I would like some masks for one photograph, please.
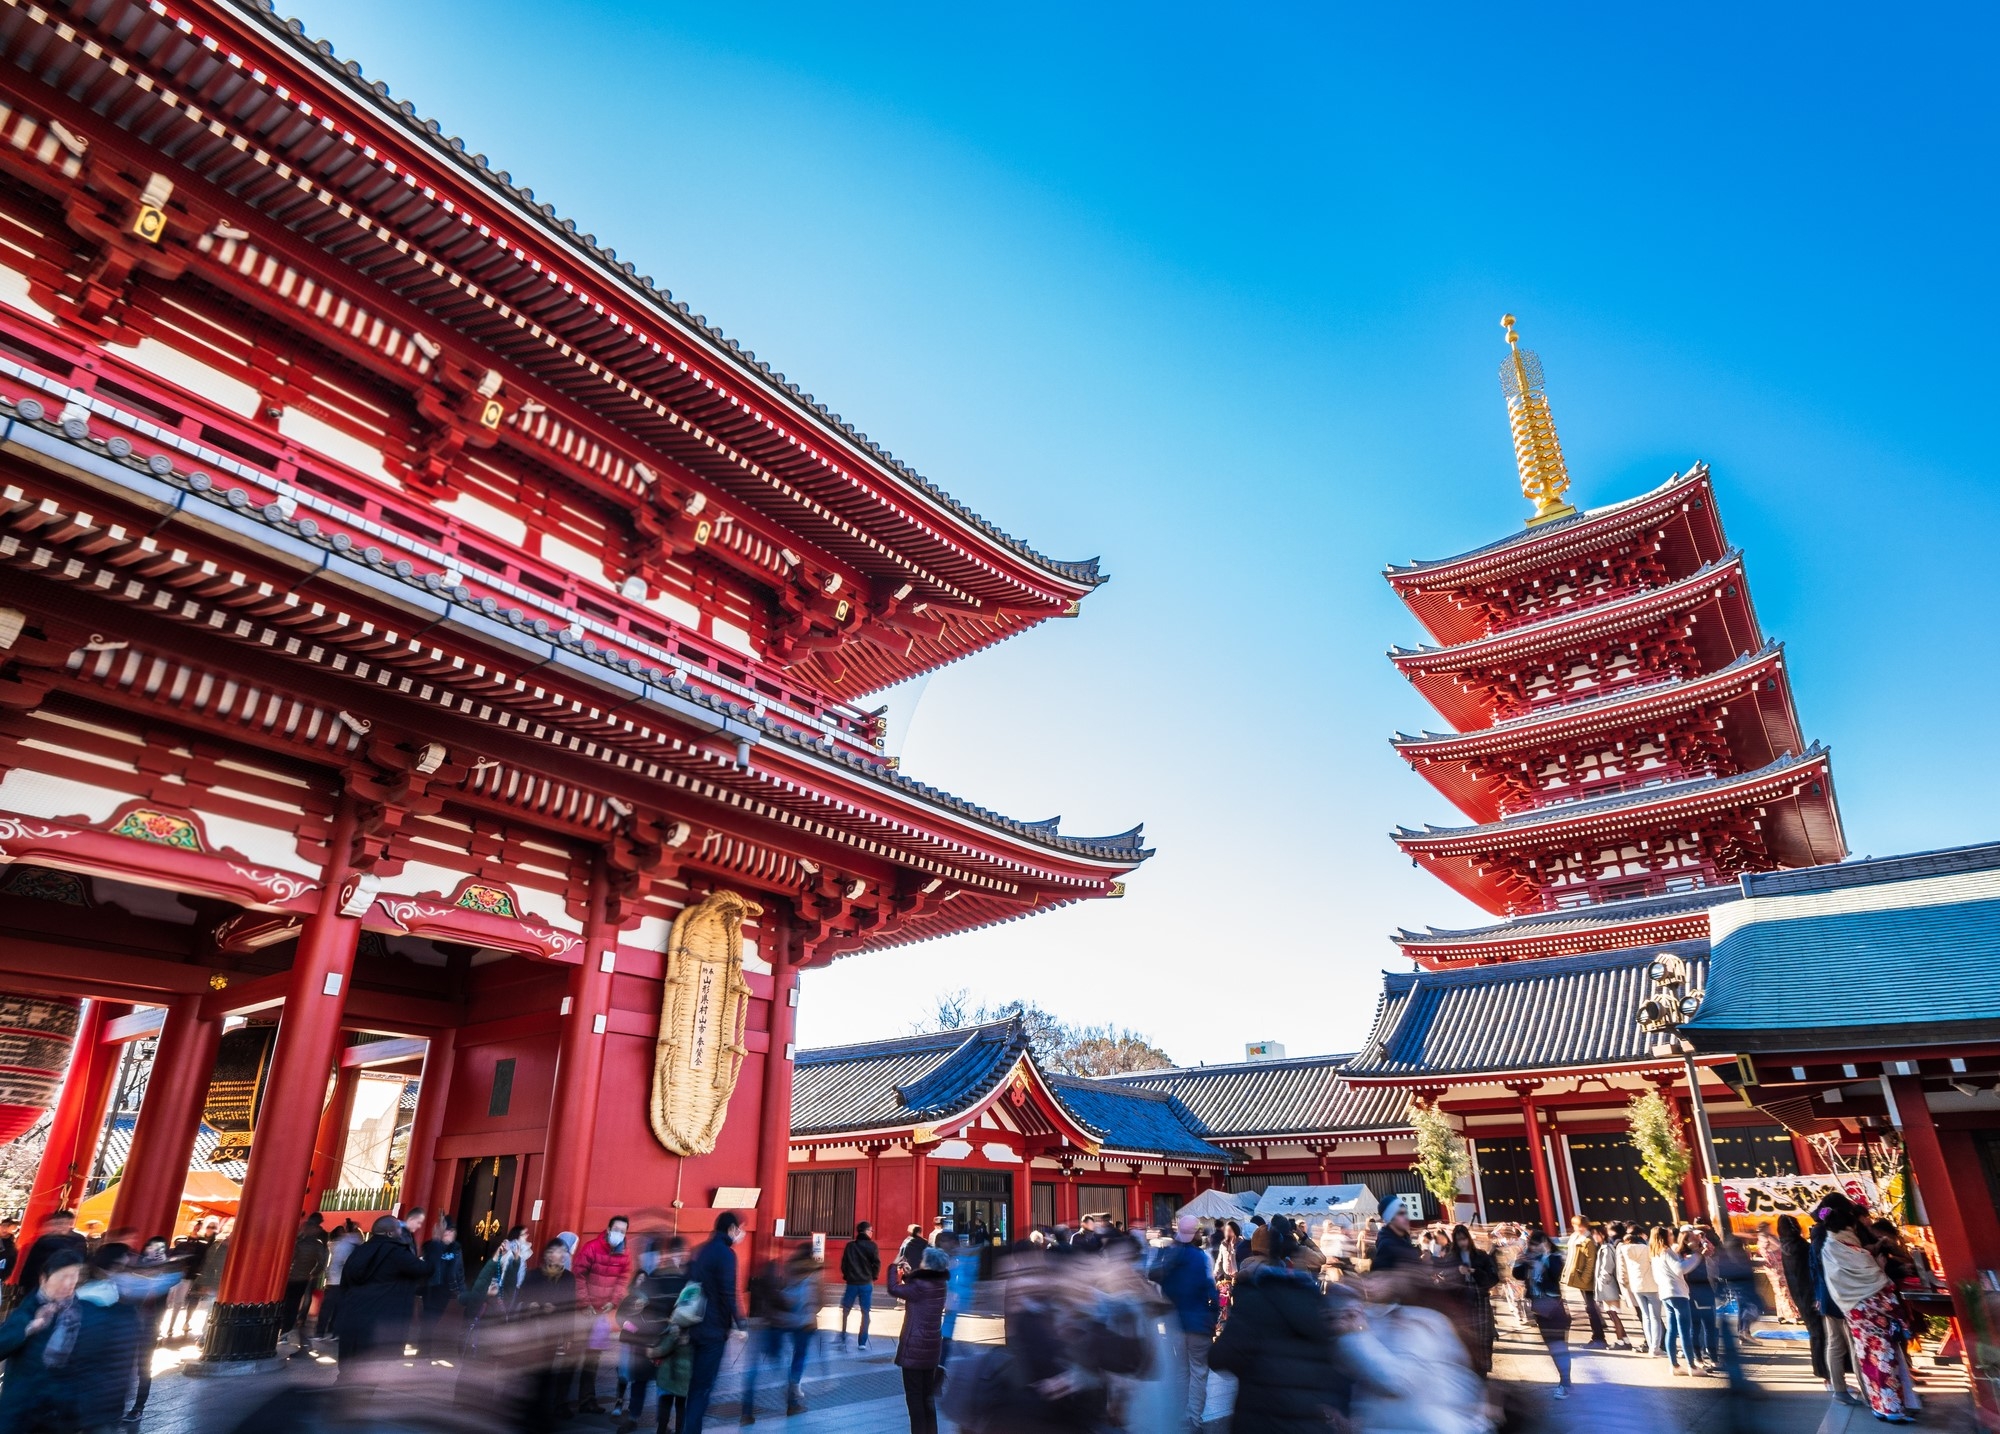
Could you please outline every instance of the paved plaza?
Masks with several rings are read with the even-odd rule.
[[[1625,1352],[1577,1350],[1571,1400],[1552,1399],[1553,1368],[1537,1337],[1511,1328],[1503,1315],[1496,1357],[1495,1388],[1507,1405],[1511,1428],[1579,1434],[1736,1434],[1839,1434],[1879,1427],[1865,1410],[1833,1406],[1811,1375],[1802,1340],[1758,1340],[1745,1362],[1760,1391],[1754,1400],[1732,1402],[1720,1377],[1674,1378],[1663,1361]],[[899,1374],[892,1361],[899,1316],[892,1308],[879,1314],[868,1350],[834,1344],[837,1311],[822,1314],[823,1335],[806,1377],[807,1411],[786,1417],[781,1379],[767,1370],[757,1408],[757,1425],[791,1434],[899,1434],[908,1428]],[[324,1358],[297,1361],[285,1374],[194,1380],[177,1372],[190,1347],[164,1348],[144,1434],[223,1434],[286,1389],[331,1390],[335,1367]],[[370,1410],[393,1429],[399,1416],[421,1415],[470,1430],[490,1428],[478,1406],[454,1403],[459,1370],[452,1364],[410,1360],[392,1374]],[[1915,1359],[1924,1406],[1919,1427],[1953,1431],[1972,1428],[1960,1368],[1934,1368],[1927,1356]],[[742,1426],[743,1345],[731,1350],[708,1427],[730,1431]],[[1209,1434],[1226,1434],[1234,1382],[1220,1374],[1210,1377]],[[969,1317],[960,1322],[960,1343],[994,1343],[1002,1336],[998,1320]],[[610,1416],[580,1416],[566,1426],[566,1434],[613,1429]],[[259,1434],[276,1434],[272,1420],[251,1420]],[[611,1389],[609,1356],[603,1386]],[[641,1429],[652,1430],[651,1407]]]

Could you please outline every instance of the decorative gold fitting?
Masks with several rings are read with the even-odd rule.
[[[229,977],[221,972],[213,972],[208,979],[208,985],[213,990],[220,991],[226,989],[229,984]]]
[[[483,427],[490,430],[498,430],[504,418],[504,405],[499,399],[488,399],[483,406],[480,417],[480,421]]]

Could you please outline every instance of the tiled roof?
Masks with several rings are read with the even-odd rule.
[[[1342,1066],[1352,1057],[1332,1055],[1237,1063],[1132,1074],[1111,1078],[1111,1084],[1142,1087],[1174,1096],[1190,1111],[1211,1140],[1271,1135],[1407,1129],[1404,1098],[1398,1091],[1352,1088],[1341,1077]]]
[[[1714,919],[1714,954],[1702,1009],[1684,1028],[1696,1044],[1713,1049],[1772,1050],[1796,1048],[1801,1041],[1817,1047],[1934,1042],[2000,1033],[2000,846],[1985,844],[1745,879],[1746,898]]]
[[[1670,490],[1706,476],[1706,464],[1697,463],[1685,474],[1676,474],[1655,488],[1625,500],[1577,512],[1571,516],[1525,528],[1459,554],[1434,560],[1415,560],[1403,565],[1389,564],[1384,573],[1393,577],[1451,565],[1465,560],[1538,541],[1645,504]]]
[[[1691,988],[1702,986],[1707,964],[1705,942],[1690,941],[1615,952],[1551,958],[1441,972],[1386,974],[1375,1027],[1364,1047],[1344,1068],[1350,1078],[1407,1078],[1414,1080],[1473,1080],[1510,1073],[1653,1063],[1656,1036],[1641,1030],[1636,1011],[1652,990],[1647,968],[1655,954],[1671,950],[1688,962]]]
[[[1012,1019],[969,1028],[796,1053],[791,1126],[795,1136],[903,1127],[951,1115],[976,1101],[1006,1075],[1027,1047],[1025,1029]]]
[[[1429,927],[1422,933],[1400,928],[1392,938],[1400,946],[1444,943],[1501,942],[1567,934],[1697,913],[1741,898],[1742,887],[1732,884],[1664,896],[1635,898],[1598,905],[1529,914],[1483,927],[1460,930]]]
[[[1428,824],[1421,830],[1399,826],[1393,835],[1406,839],[1466,837],[1503,834],[1592,817],[1611,811],[1691,798],[1713,789],[1759,781],[1790,768],[1828,756],[1830,750],[1816,741],[1801,755],[1788,754],[1754,771],[1720,776],[1702,776],[1523,811],[1492,822],[1444,828]]]
[[[328,40],[308,41],[301,21],[279,16],[271,0],[255,0],[248,12],[262,23],[263,31],[300,61],[446,167],[463,170],[481,186],[506,193],[520,216],[550,242],[595,258],[597,271],[624,288],[630,299],[692,337],[698,334],[711,354],[779,397],[798,403],[835,428],[891,471],[988,537],[1028,561],[1073,582],[1096,586],[1106,580],[1097,560],[1067,561],[1047,557],[960,502],[737,342],[615,254],[554,209],[462,141],[445,135],[438,121],[421,119],[409,101],[396,102],[380,80],[362,84],[360,67],[354,60],[338,61]]]
[[[1209,1162],[1227,1162],[1228,1153],[1200,1137],[1201,1122],[1170,1093],[1115,1082],[1051,1075],[1044,1077],[1057,1097],[1081,1123],[1101,1133],[1105,1150],[1182,1157]]]
[[[213,1161],[210,1157],[221,1137],[219,1133],[204,1123],[199,1126],[189,1165],[189,1170],[219,1173],[240,1184],[247,1175],[247,1162],[243,1160]],[[102,1153],[103,1168],[115,1174],[121,1172],[129,1156],[136,1120],[136,1113],[119,1113],[108,1123]]]

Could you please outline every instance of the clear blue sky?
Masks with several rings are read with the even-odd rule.
[[[1321,8],[542,4],[309,0],[302,18],[336,47],[975,508],[1059,557],[1102,555],[1114,581],[1060,622],[932,679],[905,746],[905,770],[1010,813],[1105,833],[1143,819],[1160,850],[1122,900],[846,963],[808,978],[799,1024],[808,1044],[899,1033],[938,989],[1034,999],[1068,1018],[1133,1024],[1184,1061],[1238,1059],[1246,1039],[1281,1039],[1296,1053],[1349,1048],[1366,1032],[1395,925],[1471,924],[1479,915],[1395,854],[1388,827],[1455,816],[1384,744],[1390,731],[1437,723],[1381,656],[1418,631],[1378,576],[1384,562],[1447,554],[1514,530],[1522,518],[1497,380],[1503,309],[1542,355],[1579,502],[1624,498],[1703,458],[1714,467],[1729,537],[1747,550],[1761,620],[1789,649],[1806,732],[1830,744],[1851,845],[1874,855],[2000,836],[2000,775],[1985,748],[1995,699],[1995,133],[1992,12],[1771,7],[1363,10]]]

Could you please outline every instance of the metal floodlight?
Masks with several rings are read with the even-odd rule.
[[[1685,1017],[1691,1017],[1699,1011],[1703,998],[1702,993],[1697,992],[1684,995],[1678,1003],[1678,1012]]]

